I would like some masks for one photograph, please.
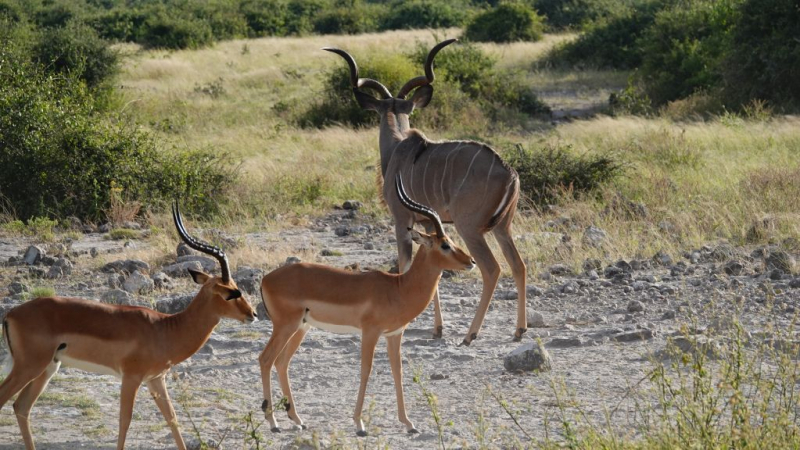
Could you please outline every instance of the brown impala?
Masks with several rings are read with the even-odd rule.
[[[287,400],[286,408],[289,416],[298,427],[306,428],[298,414],[291,390],[288,373],[289,363],[311,326],[339,333],[360,333],[362,337],[361,358],[361,382],[353,419],[359,436],[367,436],[361,417],[363,403],[376,345],[381,335],[386,338],[391,369],[394,379],[398,408],[398,417],[409,433],[417,432],[405,411],[402,380],[401,343],[404,330],[431,302],[443,269],[472,269],[476,264],[471,257],[453,244],[445,234],[436,212],[411,200],[406,196],[401,179],[396,177],[397,200],[407,209],[423,216],[433,224],[436,233],[424,234],[412,229],[408,230],[412,238],[420,247],[409,270],[401,275],[378,272],[355,273],[317,264],[294,264],[277,269],[264,277],[261,284],[261,294],[268,314],[273,323],[272,335],[260,357],[264,399],[262,407],[274,433],[279,431],[273,412],[275,406],[271,401],[271,372],[274,364],[277,368],[281,389]]]
[[[186,449],[178,427],[178,422],[165,385],[165,375],[172,366],[188,358],[203,346],[222,316],[250,323],[257,320],[251,305],[245,300],[231,277],[226,256],[220,249],[198,241],[186,233],[176,204],[173,210],[173,218],[180,236],[191,248],[215,257],[221,265],[222,277],[214,277],[201,272],[189,270],[195,282],[203,286],[184,311],[173,315],[164,314],[144,307],[110,305],[84,299],[59,297],[37,298],[15,308],[8,313],[3,323],[3,334],[13,360],[13,368],[0,387],[0,409],[15,394],[20,393],[13,405],[26,448],[33,449],[34,444],[30,429],[29,416],[32,406],[62,364],[97,373],[113,375],[121,379],[119,428],[117,448],[123,449],[135,398],[141,383],[146,383],[157,405],[167,422],[179,449]]]
[[[417,129],[410,128],[409,116],[415,108],[422,108],[428,104],[433,94],[433,61],[438,51],[457,40],[449,39],[438,44],[428,54],[425,65],[425,75],[409,80],[394,97],[384,85],[373,79],[359,78],[355,60],[345,51],[334,48],[323,48],[344,57],[350,68],[350,80],[355,97],[361,108],[378,112],[381,116],[379,141],[382,178],[392,180],[399,174],[408,188],[410,197],[427,205],[437,212],[443,222],[453,224],[480,268],[483,280],[483,289],[479,306],[463,344],[469,345],[478,335],[500,276],[500,268],[485,239],[485,233],[492,231],[512,271],[518,293],[518,300],[515,338],[519,340],[526,329],[526,267],[511,236],[511,227],[519,196],[519,182],[517,173],[501,159],[493,149],[484,144],[471,141],[430,141]],[[383,196],[395,220],[400,272],[408,269],[411,256],[411,237],[406,229],[420,221],[430,233],[432,223],[424,217],[403,207],[392,186],[384,183]],[[442,337],[443,323],[437,288],[434,300],[435,310],[434,337]],[[379,99],[361,89],[368,88],[378,93]],[[413,91],[410,99],[405,98]]]

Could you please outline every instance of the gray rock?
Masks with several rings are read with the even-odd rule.
[[[189,277],[190,273],[187,271],[190,269],[197,271],[203,271],[203,266],[197,261],[188,261],[186,262],[173,264],[162,268],[162,271],[169,276],[173,278],[185,277]]]
[[[734,257],[736,253],[734,248],[729,244],[720,244],[712,250],[709,255],[712,260],[719,262],[724,262],[729,260]]]
[[[106,223],[101,225],[97,228],[98,232],[103,233],[108,233],[113,228],[111,224],[110,223]]]
[[[62,278],[66,275],[62,267],[59,267],[54,265],[50,267],[44,277],[44,278],[53,280],[54,279],[58,279]]]
[[[532,285],[528,285],[526,288],[526,292],[528,297],[538,297],[543,295],[544,291],[540,288],[538,286]]]
[[[374,250],[375,248],[375,247],[374,243],[370,242],[365,242],[363,246],[364,249],[367,250]]]
[[[661,318],[661,320],[668,320],[675,319],[676,315],[675,311],[671,310],[664,312],[664,313]]]
[[[588,273],[590,271],[595,270],[600,270],[602,267],[602,263],[599,259],[593,258],[589,258],[584,260],[582,267],[583,271]]]
[[[340,237],[344,237],[349,235],[353,233],[350,227],[346,226],[340,226],[335,228],[334,232],[336,236]]]
[[[263,275],[263,271],[259,269],[243,266],[238,269],[233,275],[234,280],[240,289],[241,290],[251,295],[258,293],[260,289],[260,282]]]
[[[127,221],[122,224],[122,227],[127,229],[134,230],[141,230],[142,228],[141,224],[137,222],[133,221]]]
[[[607,266],[604,271],[604,275],[605,277],[610,279],[615,277],[624,273],[623,269],[620,268],[615,266]]]
[[[45,250],[38,246],[30,245],[26,250],[24,254],[23,259],[24,263],[28,265],[33,265],[40,262],[41,260],[46,254]]]
[[[563,284],[560,288],[561,292],[565,294],[572,294],[577,293],[580,287],[578,283],[574,281],[570,281],[568,282]]]
[[[178,257],[184,256],[188,256],[197,255],[200,254],[194,250],[185,243],[184,242],[180,242],[177,246],[176,251]]]
[[[430,375],[430,380],[434,381],[443,380],[449,378],[449,376],[445,374],[439,373],[434,373]]]
[[[320,254],[320,255],[325,257],[336,256],[336,253],[333,251],[329,249],[323,249]]]
[[[601,247],[607,240],[607,233],[602,229],[594,226],[590,226],[585,229],[582,239],[582,242],[586,245],[592,247]]]
[[[136,294],[146,294],[152,292],[155,287],[155,281],[138,271],[131,273],[124,282],[122,287],[125,291]]]
[[[213,258],[207,256],[199,255],[189,255],[185,256],[181,256],[177,258],[177,263],[198,262],[202,266],[202,270],[207,273],[214,273],[217,268],[217,260]]]
[[[633,300],[628,303],[626,310],[630,313],[640,312],[644,311],[644,306],[640,301],[636,300]]]
[[[301,262],[301,259],[295,256],[291,256],[287,257],[283,265],[289,265],[299,263]]]
[[[768,270],[778,269],[786,273],[790,273],[793,271],[795,264],[795,258],[790,254],[782,250],[771,250],[765,260],[765,263]]]
[[[155,309],[160,312],[168,314],[175,314],[184,310],[189,305],[195,296],[189,295],[178,295],[158,300],[156,303]]]
[[[173,282],[171,278],[165,273],[160,271],[152,275],[153,284],[156,289],[169,289],[173,286]]]
[[[267,312],[263,301],[259,301],[255,309],[258,320],[270,320],[267,314]]]
[[[636,331],[625,332],[612,336],[612,339],[619,342],[630,342],[640,340],[644,340],[651,339],[654,335],[653,331],[645,328],[646,329],[634,330]]]
[[[511,372],[522,371],[550,371],[552,368],[552,362],[549,354],[540,341],[523,344],[504,357],[504,366],[506,370]]]
[[[634,291],[642,291],[648,289],[651,285],[651,284],[645,281],[638,280],[640,281],[634,281],[631,286],[632,287]]]
[[[587,272],[586,275],[589,279],[589,280],[594,281],[598,280],[600,278],[596,270],[591,270]]]
[[[529,311],[527,315],[527,326],[530,328],[542,328],[547,326],[545,322],[544,317],[540,312],[534,311]]]
[[[343,203],[342,208],[346,210],[360,210],[363,206],[363,205],[360,201],[352,200],[348,200]]]
[[[668,285],[663,285],[665,286],[661,286],[660,291],[662,294],[667,295],[674,295],[677,293],[677,289],[675,287]]]
[[[99,254],[97,247],[91,247],[89,253],[92,258],[96,258]]]
[[[795,277],[797,278],[792,279],[788,284],[789,287],[795,289],[800,288],[800,277]]]
[[[132,273],[138,270],[149,274],[150,268],[149,264],[143,261],[139,260],[127,259],[129,260],[121,260],[110,262],[105,265],[101,268],[101,272],[108,273],[114,272],[121,273]]]
[[[29,292],[29,290],[28,286],[20,282],[16,281],[9,283],[8,288],[9,294],[12,295],[20,294],[22,293]]]
[[[577,337],[572,337],[568,338],[555,338],[549,341],[547,344],[548,347],[557,348],[562,348],[579,347],[585,345],[585,342],[581,338]]]
[[[653,257],[653,261],[657,264],[664,266],[670,266],[673,264],[673,260],[671,256],[665,252],[659,250]]]
[[[135,304],[134,298],[127,292],[123,290],[117,289],[111,289],[101,295],[100,300],[105,303],[109,304],[122,305],[131,305]]]
[[[559,276],[570,275],[575,274],[571,267],[565,264],[557,264],[550,266],[549,270],[548,270],[550,274]]]
[[[726,263],[723,267],[724,272],[729,275],[733,276],[737,276],[741,275],[744,269],[744,265],[741,261],[737,260],[731,260]]]

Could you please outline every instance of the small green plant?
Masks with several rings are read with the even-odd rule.
[[[108,233],[107,238],[111,240],[132,240],[137,239],[141,237],[141,233],[139,231],[130,229],[122,228],[114,228]]]
[[[523,3],[505,2],[494,8],[476,15],[467,26],[464,34],[467,39],[478,42],[503,42],[526,41],[538,41],[543,37],[544,26],[542,18],[532,9]]]
[[[43,297],[52,297],[56,295],[56,292],[54,288],[49,286],[37,286],[30,289],[25,295],[25,300],[38,298]]]
[[[428,389],[423,380],[423,371],[421,366],[417,365],[412,365],[413,373],[412,381],[420,387],[422,395],[430,410],[437,429],[439,443],[442,449],[443,450],[445,449],[444,436],[444,424],[439,412],[438,400],[435,394]]]

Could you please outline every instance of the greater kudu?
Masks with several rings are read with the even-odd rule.
[[[362,109],[376,111],[381,116],[379,141],[382,178],[392,180],[398,173],[409,188],[410,197],[433,208],[445,223],[452,223],[460,234],[482,273],[483,287],[480,303],[469,330],[462,343],[468,345],[476,338],[481,327],[500,276],[500,267],[485,239],[485,234],[492,230],[512,271],[518,293],[517,317],[515,339],[519,340],[526,329],[526,267],[511,236],[511,227],[519,196],[519,181],[517,172],[505,163],[494,150],[485,144],[472,141],[430,141],[419,130],[409,127],[409,116],[414,109],[426,106],[432,98],[434,77],[433,61],[438,51],[457,40],[449,39],[438,44],[429,52],[424,66],[425,74],[408,81],[394,98],[387,87],[375,79],[359,78],[357,65],[353,57],[343,50],[335,48],[323,48],[343,57],[349,65],[351,86],[356,99]],[[391,184],[383,184],[383,197],[394,218],[399,255],[398,262],[401,273],[407,271],[411,260],[412,242],[408,229],[416,222],[422,223],[429,232],[435,231],[432,223],[424,217],[404,208]],[[437,289],[434,300],[435,308],[434,337],[442,337],[443,322]],[[370,88],[379,94],[379,99],[365,92],[361,88]],[[410,100],[405,97],[413,91]]]

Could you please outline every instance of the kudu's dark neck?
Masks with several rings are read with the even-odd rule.
[[[408,130],[410,129],[408,114],[400,113],[396,113],[392,111],[386,111],[381,114],[380,134],[379,139],[381,166],[382,174],[385,178],[389,162],[397,145],[406,138]]]

